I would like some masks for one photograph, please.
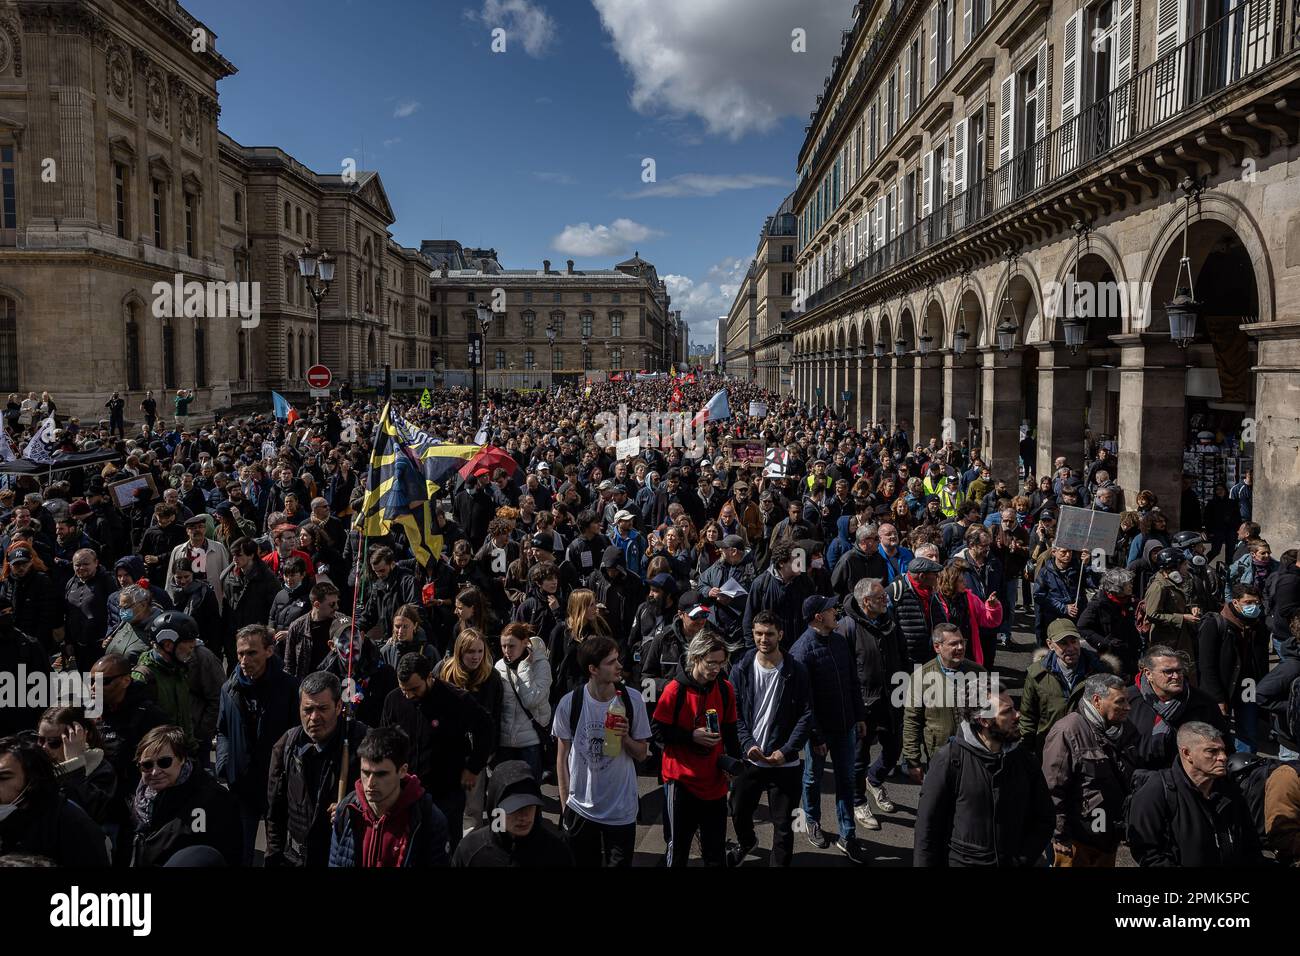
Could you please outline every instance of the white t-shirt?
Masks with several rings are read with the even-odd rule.
[[[764,668],[756,656],[752,666],[754,681],[755,706],[752,733],[754,741],[765,754],[770,752],[784,741],[769,740],[778,711],[781,691],[781,682],[779,678],[784,668],[784,661],[781,667]],[[797,765],[799,761],[797,756],[792,760],[788,760],[781,766],[788,767]],[[746,758],[754,766],[767,767],[771,765]]]
[[[625,750],[613,758],[604,756],[604,726],[607,711],[613,700],[601,702],[592,697],[587,684],[578,690],[586,696],[581,710],[581,723],[576,732],[568,725],[574,694],[566,695],[555,709],[552,732],[559,739],[572,742],[568,763],[570,793],[567,806],[591,821],[615,826],[636,822],[639,804],[635,761]],[[632,712],[629,716],[629,734],[634,740],[643,741],[652,737],[648,715],[641,695],[633,690],[630,695]]]

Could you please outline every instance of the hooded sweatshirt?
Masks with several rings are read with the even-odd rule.
[[[844,515],[837,519],[837,536],[829,545],[826,552],[826,566],[834,570],[840,558],[853,547],[854,543],[849,534],[849,527],[853,517]]]
[[[357,802],[352,811],[360,813],[365,828],[362,837],[361,866],[369,868],[389,867],[394,868],[401,867],[408,851],[411,832],[411,809],[426,792],[417,777],[408,773],[401,782],[399,795],[393,806],[381,817],[377,817],[365,797],[362,780],[358,779],[355,786]]]
[[[702,800],[721,800],[727,797],[728,781],[720,763],[727,754],[734,756],[739,754],[735,689],[725,678],[720,677],[706,684],[697,681],[684,661],[672,681],[664,688],[654,710],[652,724],[656,740],[664,749],[662,772],[664,780],[680,782],[692,795]],[[703,748],[693,738],[694,730],[705,727],[707,710],[717,711],[722,740],[711,748]]]

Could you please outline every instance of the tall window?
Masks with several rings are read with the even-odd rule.
[[[0,244],[11,245],[16,244],[16,171],[15,150],[13,146],[0,147],[0,212]]]
[[[15,391],[18,387],[18,364],[16,304],[11,298],[0,296],[0,388]]]
[[[594,317],[592,313],[584,312],[581,316],[581,336],[589,338],[593,335],[593,323]]]
[[[507,314],[503,312],[495,315],[495,323],[497,337],[505,337],[507,330]]]
[[[295,378],[294,365],[294,336],[291,331],[287,333],[286,342],[286,379],[291,380]]]
[[[791,244],[786,244],[782,246],[781,259],[780,261],[784,263],[790,263],[794,262],[794,246]]]
[[[582,352],[582,362],[584,370],[590,370],[592,367],[592,355],[590,349],[584,349]]]
[[[564,368],[564,355],[563,350],[557,349],[552,354],[552,368],[556,370]]]
[[[137,306],[133,303],[128,306],[128,315],[125,338],[126,356],[126,373],[127,389],[132,391],[141,389],[141,365],[140,332],[137,316]]]
[[[305,336],[300,330],[297,338],[298,358],[298,372],[300,376],[304,375],[307,367],[306,361]]]
[[[532,338],[535,334],[535,330],[536,318],[535,313],[531,311],[525,311],[522,316],[525,338]]]
[[[313,234],[312,229],[313,224],[312,221],[312,215],[309,211],[306,215],[306,230],[305,235],[309,240]]]
[[[302,211],[301,207],[295,207],[295,232],[300,235],[302,234]]]
[[[582,301],[587,304],[592,303],[592,294],[589,292],[584,292]]]
[[[248,353],[247,336],[247,332],[241,329],[238,333],[237,340],[238,350],[237,359],[238,363],[237,372],[237,381],[245,381],[248,377],[246,373]]]
[[[562,293],[558,291],[553,293],[553,303],[561,303],[562,299]]]
[[[127,217],[126,168],[124,164],[116,163],[113,165],[114,181],[114,202],[116,233],[119,238],[127,239],[128,226]]]
[[[283,224],[285,229],[288,230],[291,226],[291,203],[285,200],[283,207]]]
[[[528,304],[533,302],[533,295],[532,291],[524,291],[523,295],[523,299],[524,303]]]
[[[176,388],[175,337],[174,328],[170,321],[165,321],[162,330],[163,362],[163,383],[165,388],[171,389]]]
[[[153,230],[153,240],[156,248],[162,248],[164,244],[163,227],[163,210],[164,210],[161,181],[154,178],[151,182],[152,193],[151,197]]]
[[[615,312],[610,314],[611,332],[611,337],[620,337],[622,334],[622,324],[623,316],[621,312]]]
[[[194,332],[195,376],[195,385],[200,387],[207,386],[206,339],[206,332],[202,326],[196,325]]]
[[[789,296],[793,294],[793,284],[794,274],[791,272],[784,272],[781,277],[781,296]]]
[[[524,368],[531,371],[535,366],[535,354],[533,349],[526,349],[524,355]]]
[[[551,323],[556,331],[557,338],[564,338],[564,327],[565,313],[561,312],[551,312]]]
[[[184,201],[185,232],[186,254],[191,257],[195,256],[195,203],[194,196],[187,192]]]
[[[234,222],[242,222],[243,210],[243,204],[242,193],[236,191],[233,196],[234,214]]]
[[[618,370],[622,368],[622,348],[615,348],[611,350],[611,369]]]
[[[496,349],[494,357],[494,367],[497,369],[505,369],[506,365],[506,352],[502,349]]]
[[[621,304],[621,293],[615,291],[612,295],[612,304]]]

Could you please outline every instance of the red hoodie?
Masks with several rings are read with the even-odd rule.
[[[416,775],[408,774],[403,778],[398,799],[383,817],[376,817],[365,797],[362,782],[359,778],[354,788],[358,799],[352,811],[359,812],[365,829],[362,836],[360,866],[370,868],[387,867],[396,868],[402,866],[409,846],[411,823],[411,807],[421,799],[425,791]]]

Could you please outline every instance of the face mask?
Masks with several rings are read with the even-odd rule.
[[[119,620],[126,622],[133,620],[134,616],[134,607],[119,607],[118,612]]]
[[[824,559],[820,558],[814,558],[811,563],[812,568],[822,568],[826,565]]]
[[[20,805],[26,792],[26,788],[18,794],[14,802],[9,804],[0,805],[0,824],[14,812],[20,808]]]
[[[1184,582],[1183,576],[1179,571],[1174,571],[1169,574],[1169,580],[1174,583],[1179,585]]]
[[[1203,567],[1207,564],[1207,560],[1205,556],[1200,554],[1197,554],[1192,557],[1191,562],[1195,567]]]
[[[1262,605],[1256,603],[1241,606],[1239,609],[1243,617],[1250,619],[1254,619],[1259,618],[1262,614]]]

